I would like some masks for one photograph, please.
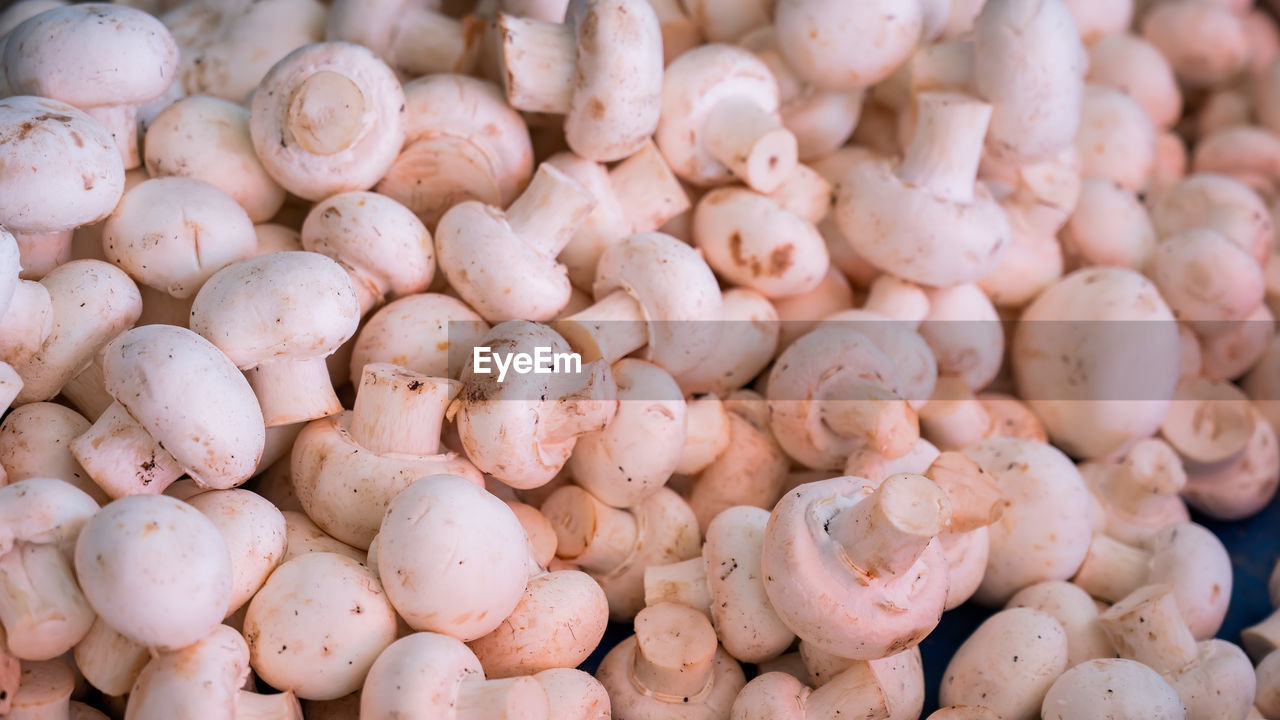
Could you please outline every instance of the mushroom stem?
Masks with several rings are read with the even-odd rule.
[[[607,572],[621,565],[634,551],[639,538],[639,529],[636,519],[630,512],[606,506],[583,489],[573,486],[566,486],[554,492],[544,503],[541,510],[553,527],[557,537],[557,557],[592,572]]]
[[[707,574],[706,563],[703,557],[699,556],[677,563],[647,567],[644,574],[644,594],[645,604],[650,606],[665,602],[675,603],[695,609],[709,617],[712,600]]]
[[[959,450],[983,440],[988,434],[993,421],[985,407],[977,400],[964,377],[953,375],[939,377],[933,393],[926,404],[920,409],[919,420],[922,434],[941,450]]]
[[[1098,616],[1101,626],[1121,657],[1138,661],[1164,675],[1175,673],[1194,662],[1198,653],[1196,641],[1178,608],[1172,584],[1145,585]]]
[[[461,386],[456,381],[423,375],[389,363],[372,363],[365,366],[351,416],[348,432],[359,445],[377,454],[395,453],[422,456],[432,456],[438,453],[445,410]]]
[[[617,290],[582,311],[556,321],[554,327],[586,361],[602,360],[611,365],[618,360],[643,347],[648,343],[648,327],[640,304],[625,291]]]
[[[837,513],[829,522],[827,528],[830,535],[842,548],[848,561],[858,570],[872,578],[901,575],[911,568],[929,544],[945,527],[950,515],[950,505],[944,491],[926,477],[910,473],[901,473],[888,477],[869,497]]]
[[[61,389],[61,395],[83,416],[91,422],[96,421],[115,401],[105,388],[105,379],[101,363],[96,358],[68,381]]]
[[[952,41],[923,45],[915,52],[910,61],[911,90],[917,94],[935,91],[966,91],[971,87],[973,79],[974,47],[972,40],[954,40]]]
[[[1257,662],[1280,647],[1280,610],[1277,610],[1262,621],[1241,631],[1241,643],[1249,656]]]
[[[662,226],[667,220],[688,210],[691,206],[687,194],[653,142],[648,140],[640,150],[611,169],[608,174],[611,187],[632,232],[648,231]]]
[[[298,358],[284,357],[265,362],[245,371],[245,376],[258,399],[267,427],[290,424],[328,416],[341,412],[343,408],[333,389],[325,357]]]
[[[608,365],[602,361],[595,361],[584,369],[586,374],[580,385],[557,399],[554,410],[544,416],[539,426],[539,434],[542,442],[550,444],[570,441],[585,433],[601,430],[610,423],[617,411],[616,387]]]
[[[0,414],[10,407],[22,389],[23,383],[22,379],[14,368],[6,362],[0,361]]]
[[[896,174],[905,184],[926,188],[937,197],[960,203],[967,203],[973,200],[976,175],[992,110],[991,105],[958,93],[929,93],[920,94],[917,99],[918,119],[911,141]]]
[[[653,696],[672,702],[687,702],[708,690],[713,677],[713,663],[718,643],[714,629],[706,617],[694,609],[674,603],[663,603],[642,609],[635,619],[636,645],[632,668],[634,682]]]
[[[362,318],[382,302],[385,290],[377,280],[358,268],[346,267],[354,289]]]
[[[301,706],[292,692],[286,692],[271,694],[262,694],[241,689],[237,694],[235,720],[302,720]]]
[[[766,194],[775,191],[794,172],[798,154],[796,138],[781,124],[780,120],[750,99],[738,97],[728,97],[716,104],[708,114],[702,136],[705,140],[707,152],[753,189]]]
[[[542,686],[532,677],[521,676],[509,678],[490,680],[466,679],[460,684],[455,709],[455,720],[520,720],[527,718],[546,717],[546,712],[538,713],[536,709],[547,707],[547,698]]]
[[[527,188],[506,210],[507,221],[514,233],[525,243],[548,257],[556,257],[569,242],[578,225],[594,206],[595,200],[580,184],[553,166],[543,163],[538,169]]]
[[[74,672],[61,660],[23,663],[18,690],[13,699],[11,709],[5,720],[64,720],[70,717],[70,701],[75,685]]]
[[[137,168],[142,164],[138,144],[138,131],[137,108],[132,105],[109,105],[84,109],[86,113],[109,131],[116,143],[126,170]]]
[[[290,97],[286,120],[286,130],[293,140],[308,153],[329,156],[348,150],[359,138],[365,126],[366,100],[358,85],[345,75],[330,70],[321,70],[310,75],[297,86]]]
[[[26,280],[38,280],[56,267],[72,260],[72,245],[74,230],[69,229],[47,233],[32,233],[12,232],[18,245],[22,271],[20,277]]]
[[[577,73],[577,49],[575,28],[570,24],[551,23],[500,13],[497,22],[500,39],[501,61],[506,70],[503,75],[508,101],[511,106],[519,110],[563,115],[569,112]]]
[[[948,531],[954,533],[967,533],[992,524],[998,521],[1010,503],[1002,495],[994,478],[969,457],[957,452],[943,452],[931,465],[924,474],[944,491],[951,505],[950,521]]]
[[[146,648],[123,636],[98,618],[74,649],[74,657],[78,668],[90,684],[108,696],[123,696],[129,692],[138,676],[152,657]]]
[[[427,9],[415,8],[401,11],[397,20],[398,27],[389,50],[392,65],[411,77],[416,77],[433,73],[466,73],[471,69],[479,46],[479,37],[483,33],[469,32],[464,21]]]
[[[1094,597],[1112,603],[1119,601],[1141,587],[1146,581],[1151,553],[1103,535],[1098,535],[1093,538],[1086,556],[1072,581]]]
[[[1164,441],[1156,439],[1147,439],[1136,444],[1120,464],[1111,468],[1105,480],[1107,499],[1116,507],[1133,516],[1144,515],[1144,509],[1178,494],[1186,484],[1187,478],[1180,459],[1175,451]]]
[[[17,655],[28,660],[45,660],[57,657],[73,647],[86,634],[96,616],[80,591],[69,561],[55,545],[21,544],[0,557],[0,622],[7,630],[9,648]]]
[[[805,702],[806,717],[825,718],[837,718],[852,709],[860,718],[890,718],[889,701],[871,665],[866,662],[858,661],[838,673],[823,685],[814,689]]]
[[[823,388],[819,411],[824,422],[832,431],[844,437],[863,437],[886,459],[897,459],[910,451],[919,437],[919,427],[916,413],[909,404],[878,381],[855,376],[846,372]]]
[[[178,463],[128,412],[119,402],[113,402],[87,431],[71,441],[71,452],[95,482],[113,499],[136,494],[160,494],[170,484],[182,476],[183,470]]]

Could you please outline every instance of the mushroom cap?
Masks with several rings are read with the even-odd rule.
[[[779,0],[775,13],[779,47],[795,72],[816,88],[828,90],[854,90],[871,86],[886,78],[909,58],[920,39],[924,18],[922,3],[917,0],[876,0],[872,2],[847,2],[843,0]]]
[[[633,670],[639,648],[637,636],[633,635],[616,645],[601,661],[595,676],[609,692],[613,716],[619,720],[665,720],[669,718],[694,718],[701,720],[728,718],[734,701],[745,684],[745,677],[739,664],[721,648],[717,647],[711,660],[711,678],[707,686],[698,695],[685,698],[669,696],[643,689],[634,677]],[[674,646],[682,642],[677,638],[669,641]],[[654,639],[659,643],[666,638]]]
[[[671,168],[676,174],[696,185],[722,184],[733,179],[731,170],[711,155],[703,139],[708,117],[717,104],[728,99],[739,98],[754,102],[766,113],[777,117],[779,106],[777,82],[767,65],[752,53],[736,46],[707,43],[683,54],[666,67],[663,83],[661,114],[654,139]]]
[[[84,525],[98,510],[98,504],[87,493],[64,481],[50,478],[28,478],[0,487],[0,545],[0,555],[8,554],[18,544],[52,544],[69,553]]]
[[[1157,128],[1141,105],[1123,90],[1103,85],[1087,84],[1085,91],[1080,120],[1074,142],[1081,161],[1081,171],[1084,176],[1109,179],[1134,192],[1144,189],[1149,183],[1155,160]]]
[[[788,673],[774,671],[758,675],[745,685],[735,700],[729,717],[733,720],[807,720],[804,701],[811,690],[800,681]]]
[[[0,317],[6,313],[20,282],[21,262],[20,248],[13,234],[0,224]]]
[[[287,527],[285,519],[275,505],[256,493],[241,489],[205,491],[187,499],[188,503],[211,519],[222,535],[232,560],[233,590],[227,612],[231,613],[237,610],[254,595],[282,561],[287,548]]]
[[[249,132],[250,111],[242,105],[210,96],[196,95],[180,99],[167,106],[150,123],[144,136],[144,154],[147,172],[151,177],[186,176],[205,181],[227,194],[243,207],[252,222],[263,223],[275,216],[285,202],[285,192],[264,169],[255,152]]]
[[[0,176],[0,223],[13,232],[30,233],[52,233],[98,221],[107,216],[120,200],[124,189],[124,170],[121,156],[109,131],[87,115],[68,104],[50,99],[26,96],[11,96],[0,100],[0,165],[6,169]]]
[[[0,424],[0,463],[10,484],[29,478],[54,478],[73,484],[90,495],[98,504],[104,504],[110,500],[105,492],[92,480],[71,453],[69,446],[73,439],[89,429],[91,423],[77,412],[61,404],[49,402],[31,402],[12,409]]]
[[[1178,320],[1195,324],[1204,321],[1210,329],[1212,324],[1244,321],[1263,302],[1265,291],[1263,270],[1248,252],[1217,231],[1205,228],[1190,229],[1162,239],[1152,253],[1147,272]]]
[[[294,692],[298,697],[315,700],[332,700],[359,690],[370,667],[381,652],[395,640],[397,632],[396,615],[373,571],[358,561],[338,553],[312,552],[294,558],[278,567],[249,603],[244,622],[244,632],[249,644],[253,669],[264,681],[276,689]]]
[[[761,565],[766,527],[770,516],[769,511],[759,507],[735,506],[720,512],[706,527],[703,557],[707,570],[707,582],[712,597],[711,618],[726,652],[742,662],[758,663],[780,655],[794,643],[795,635],[772,608],[765,587]]]
[[[307,200],[317,201],[336,193],[371,188],[389,169],[399,153],[405,139],[404,113],[405,95],[394,72],[368,49],[351,43],[326,42],[304,45],[280,60],[263,78],[252,99],[250,129],[255,149],[264,167],[285,189]],[[309,152],[301,145],[290,126],[291,107],[304,83],[321,73],[339,76],[363,97],[363,109],[350,144],[334,153],[326,155]],[[326,84],[316,90],[324,102],[334,101]]]
[[[669,235],[648,231],[629,236],[609,246],[600,257],[593,289],[594,297],[601,299],[616,291],[623,291],[637,301],[647,322],[648,342],[643,352],[643,359],[658,365],[676,376],[702,362],[714,352],[719,340],[723,303],[718,283],[712,271],[696,250]]]
[[[1180,375],[1178,330],[1173,315],[1153,283],[1129,269],[1093,267],[1075,271],[1045,290],[1024,311],[1013,335],[1011,361],[1018,392],[1040,419],[1053,442],[1075,456],[1093,460],[1122,451],[1131,443],[1154,434],[1165,414]]]
[[[1275,241],[1272,216],[1265,202],[1249,186],[1234,178],[1222,174],[1199,172],[1185,178],[1155,195],[1150,204],[1150,217],[1158,238],[1163,238],[1185,230],[1201,227],[1214,229],[1230,238],[1253,256],[1260,265],[1265,266],[1270,258]]]
[[[350,377],[359,378],[365,365],[376,362],[390,362],[432,377],[456,377],[482,337],[491,327],[481,316],[460,300],[444,294],[424,293],[400,298],[380,308],[369,317],[357,335],[352,352]]]
[[[226,489],[243,483],[253,473],[265,444],[265,426],[256,396],[238,368],[213,344],[188,329],[165,325],[149,325],[129,330],[116,337],[103,349],[103,368],[106,390],[203,488]]]
[[[534,677],[547,693],[551,711],[551,716],[557,720],[611,720],[611,706],[607,691],[594,677],[580,670],[572,668],[553,668],[537,673]]]
[[[99,617],[117,632],[141,646],[163,650],[183,648],[206,636],[222,622],[232,593],[232,568],[228,549],[215,525],[192,506],[164,495],[136,495],[119,499],[105,506],[84,525],[75,547],[75,572],[85,596]]]
[[[1178,608],[1196,640],[1205,640],[1214,636],[1222,626],[1232,594],[1233,578],[1230,558],[1221,540],[1211,531],[1197,523],[1185,522],[1167,526],[1146,543],[1146,548],[1153,553],[1148,565],[1148,584],[1167,583],[1173,584]]]
[[[331,196],[313,206],[301,227],[301,241],[304,248],[333,258],[351,274],[353,281],[372,283],[378,296],[384,295],[383,286],[387,286],[393,298],[424,291],[431,283],[435,270],[435,253],[431,235],[415,214],[393,199],[377,193],[357,191]]]
[[[944,550],[936,538],[931,539],[908,573],[869,580],[852,569],[842,548],[827,533],[826,524],[840,512],[868,499],[876,488],[868,479],[840,477],[804,484],[786,493],[774,508],[765,531],[761,566],[766,590],[775,612],[801,639],[837,657],[856,659],[880,659],[918,644],[937,625],[944,608],[949,580]]]
[[[106,259],[122,268],[139,283],[183,299],[192,297],[211,276],[231,263],[251,257],[256,250],[257,238],[252,222],[242,207],[230,196],[204,181],[188,177],[172,176],[146,180],[125,193],[103,225],[103,248]]]
[[[888,161],[861,162],[851,168],[840,188],[834,215],[845,238],[860,256],[888,273],[924,285],[943,287],[980,280],[997,268],[1012,238],[1006,214],[983,183],[976,184],[971,202],[961,203],[936,195],[925,188],[908,184],[901,180]]]
[[[241,634],[227,625],[219,625],[210,633],[191,645],[169,652],[159,653],[142,668],[130,692],[126,712],[130,720],[146,720],[151,718],[200,716],[212,720],[231,720],[235,717],[237,696],[250,674],[249,649]]]
[[[662,103],[664,61],[662,35],[658,18],[648,0],[599,0],[587,4],[577,23],[577,73],[569,111],[564,125],[567,144],[578,155],[600,162],[621,160],[637,152],[658,127]]]
[[[995,478],[1001,494],[1009,502],[998,522],[988,526],[989,552],[986,575],[974,598],[987,605],[1003,603],[1021,588],[1047,580],[1066,580],[1073,576],[1088,552],[1090,537],[1087,509],[1090,495],[1076,467],[1066,455],[1049,444],[1024,439],[996,437],[987,439],[964,449],[964,453]]]
[[[747,384],[770,364],[779,346],[781,330],[785,324],[773,302],[762,294],[750,289],[735,287],[722,292],[722,317],[729,332],[722,331],[715,353],[702,362],[679,375],[676,380],[687,395],[709,394],[715,396],[725,395]],[[833,269],[829,272],[838,274],[838,270]]]
[[[1089,660],[1070,669],[1055,680],[1042,701],[1041,717],[1045,720],[1070,720],[1081,717],[1105,716],[1117,720],[1185,720],[1187,713],[1174,688],[1154,670],[1136,661],[1113,658]]]
[[[904,397],[914,407],[918,409],[924,405],[933,394],[938,380],[938,362],[932,349],[918,330],[911,323],[900,322],[871,310],[850,309],[838,312],[825,318],[822,324],[835,324],[853,329],[871,339],[892,363],[901,384]]]
[[[1006,608],[1027,607],[1046,613],[1055,618],[1063,626],[1068,642],[1068,669],[1088,660],[1112,657],[1115,653],[1115,648],[1100,624],[1098,606],[1085,590],[1071,582],[1056,580],[1042,582],[1027,586],[1013,595],[1006,604]]]
[[[176,78],[179,65],[179,49],[173,37],[161,22],[150,14],[127,6],[103,3],[67,5],[41,13],[10,31],[5,45],[4,64],[9,84],[20,94],[32,94],[63,101],[81,108],[140,104],[163,94]]]
[[[495,630],[521,601],[528,577],[529,552],[527,536],[515,515],[506,504],[465,478],[452,475],[434,475],[417,481],[399,494],[388,507],[379,534],[378,575],[386,580],[386,594],[402,618],[414,629],[440,631],[468,642]],[[432,591],[443,586],[452,589],[447,594]]]
[[[190,328],[217,345],[237,367],[247,370],[266,362],[283,358],[297,360],[329,356],[353,335],[359,325],[360,309],[350,277],[337,262],[317,252],[288,251],[258,256],[227,266],[212,276],[201,289],[192,305]]]
[[[753,289],[771,298],[800,295],[814,290],[825,279],[829,264],[829,257],[824,240],[813,225],[768,197],[744,188],[733,187],[712,190],[699,201],[694,213],[692,229],[696,246],[703,251],[707,262],[718,274],[734,285]]]
[[[1029,608],[1014,608],[996,613],[979,625],[957,650],[947,665],[939,690],[940,705],[985,705],[1002,718],[1033,718],[1054,680],[1067,668],[1068,640],[1062,627],[1051,615]]]
[[[1154,123],[1161,128],[1171,128],[1180,117],[1183,106],[1182,94],[1168,60],[1154,45],[1137,35],[1126,32],[1113,32],[1101,36],[1088,47],[1089,64],[1086,78],[1088,82],[1116,87],[1133,97],[1144,109]]]
[[[431,0],[334,0],[330,6],[325,23],[324,39],[331,41],[342,41],[359,44],[370,49],[386,62],[391,62],[390,51],[399,30],[410,24],[405,22],[407,17],[425,10],[433,10],[440,4]]]

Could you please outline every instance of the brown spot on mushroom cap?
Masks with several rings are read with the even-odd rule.
[[[792,265],[795,248],[793,244],[787,244],[775,248],[769,255],[769,262],[768,273],[773,276],[779,276],[786,272]]]

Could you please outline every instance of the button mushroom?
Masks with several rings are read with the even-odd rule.
[[[1045,694],[1040,716],[1046,720],[1068,720],[1102,710],[1116,720],[1186,720],[1187,713],[1173,688],[1154,671],[1141,663],[1130,660],[1109,658],[1088,661],[1060,675]]]
[[[994,711],[1001,718],[1031,720],[1035,717],[1054,681],[1067,668],[1068,642],[1064,630],[1052,616],[1027,608],[1014,608],[996,613],[979,625],[957,650],[947,665],[939,690],[939,702],[943,705],[982,705]]]

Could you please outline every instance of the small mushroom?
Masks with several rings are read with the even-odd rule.
[[[339,263],[316,252],[294,252],[264,254],[227,266],[210,277],[193,302],[190,323],[193,330],[218,347],[244,373],[261,406],[266,426],[273,427],[312,420],[340,412],[342,407],[334,393],[325,359],[357,331],[360,309],[352,281]]]
[[[580,670],[568,668],[552,668],[536,673],[533,677],[542,686],[548,697],[551,712],[550,717],[560,720],[611,720],[611,705],[607,690],[592,676]]]
[[[172,35],[157,18],[131,7],[101,3],[66,5],[37,15],[10,31],[5,44],[4,62],[8,83],[16,94],[39,95],[76,106],[98,121],[113,137],[126,170],[139,166],[137,109],[141,105],[165,93],[177,76],[180,52]]]
[[[398,155],[405,138],[405,95],[394,73],[368,49],[355,44],[330,42],[306,45],[285,56],[270,69],[252,96],[250,127],[253,144],[265,169],[287,191],[314,202],[340,192],[368,189],[384,176]]]
[[[615,646],[601,662],[595,676],[608,691],[614,720],[638,720],[667,717],[697,717],[709,720],[728,720],[734,700],[746,682],[741,667],[718,646],[714,630],[705,616],[693,609],[670,603],[661,603],[641,610],[635,621],[635,634]]]
[[[639,151],[658,125],[664,84],[662,33],[657,15],[646,0],[601,0],[572,6],[566,23],[554,23],[502,13],[498,17],[503,80],[510,105],[517,110],[565,115],[564,135],[569,148],[579,155],[600,162],[621,160]]]
[[[1083,180],[1078,202],[1067,223],[1058,236],[1065,255],[1080,266],[1117,266],[1142,271],[1157,248],[1156,232],[1148,212],[1134,192],[1110,180],[1090,177]]]
[[[439,631],[468,642],[492,632],[511,614],[524,594],[529,573],[528,541],[522,526],[507,505],[465,478],[453,475],[432,475],[410,485],[390,502],[380,529],[377,559],[378,576],[385,579],[386,595],[398,613],[415,630]],[[430,591],[440,587],[452,588],[447,594]]]
[[[1139,191],[1147,185],[1154,166],[1155,146],[1157,129],[1140,104],[1122,90],[1100,85],[1088,84],[1085,88],[1080,121],[1074,141],[1081,160],[1081,172],[1086,177],[1095,177],[1110,180],[1131,191]]]
[[[225,617],[232,590],[232,573],[229,552],[215,525],[195,508],[165,495],[144,495],[119,499],[106,506],[86,522],[75,544],[75,570],[86,599],[104,622],[133,642],[154,650],[175,650],[193,644],[213,631]]]
[[[1170,63],[1157,47],[1142,37],[1126,32],[1121,28],[1115,32],[1104,34],[1088,46],[1089,61],[1086,79],[1089,83],[1113,87],[1129,95],[1139,103],[1158,129],[1170,129],[1182,115],[1183,99]]]
[[[227,615],[233,614],[254,596],[282,562],[287,546],[287,527],[285,519],[279,510],[267,500],[251,491],[240,489],[201,491],[186,502],[210,518],[221,533],[231,555],[233,583],[231,599],[227,609]]]
[[[897,2],[884,0],[868,3],[844,3],[837,0],[779,0],[774,14],[781,50],[798,74],[816,87],[831,90],[850,90],[868,87],[884,80],[910,56],[920,38],[924,21],[924,9],[919,1]]]
[[[724,396],[744,386],[764,370],[782,345],[781,335],[803,324],[785,318],[782,311],[770,299],[755,291],[746,288],[734,287],[722,293],[722,319],[724,328],[715,351],[702,362],[677,376],[676,380],[684,394],[709,394]],[[827,279],[839,276],[839,271],[832,269],[826,275]]]
[[[765,196],[743,188],[722,188],[713,190],[702,197],[695,209],[692,228],[695,244],[703,253],[709,265],[723,278],[734,285],[755,290],[770,298],[795,296],[814,290],[826,275],[829,259],[824,241],[812,224]]]
[[[93,623],[88,632],[74,648],[73,656],[77,670],[89,684],[107,696],[122,697],[128,694],[140,673],[153,657],[148,649],[121,634],[99,617]]]
[[[884,693],[866,663],[855,663],[818,688],[811,689],[798,679],[781,672],[767,672],[756,676],[741,690],[734,702],[729,720],[803,720],[834,717],[839,717],[847,712],[866,718],[892,718]]]
[[[336,553],[312,552],[297,557],[277,567],[249,602],[243,625],[253,670],[268,685],[306,699],[329,700],[353,693],[363,685],[366,674],[380,653],[396,639],[396,614],[375,573],[362,563]]]
[[[535,678],[525,676],[496,680],[486,679],[480,662],[465,644],[449,636],[428,632],[418,632],[397,640],[379,655],[366,677],[361,696],[359,717],[365,720],[487,720],[518,717],[524,720],[550,720],[548,694]]]
[[[389,362],[430,377],[445,378],[458,376],[468,358],[473,356],[475,347],[490,327],[481,316],[459,299],[430,292],[403,297],[380,308],[367,318],[356,337],[351,356],[350,378],[360,378],[367,364]]]
[[[948,521],[951,509],[946,494],[926,477],[904,473],[890,477],[877,487],[865,480],[846,477],[804,484],[787,493],[774,509],[765,533],[762,569],[769,599],[781,619],[805,641],[835,656],[854,659],[878,659],[915,645],[937,625],[947,596],[948,576],[944,551],[936,538]]]
[[[1051,615],[1028,608],[1013,608],[998,612],[987,619],[962,643],[948,663],[939,688],[939,704],[944,705],[980,705],[989,708],[1000,718],[1030,720],[1035,718],[1051,686],[1067,667],[1068,639],[1061,625]]]
[[[474,31],[474,19],[458,19],[443,13],[437,0],[405,0],[389,3],[376,0],[336,0],[329,9],[325,30],[325,40],[342,41],[360,44],[372,50],[385,62],[403,76],[413,77],[442,72],[468,72],[475,63],[479,41],[485,34]]]
[[[0,423],[0,465],[10,484],[30,478],[51,478],[64,481],[87,493],[101,506],[110,500],[92,480],[71,454],[69,446],[71,441],[90,427],[90,423],[75,411],[60,404],[49,402],[36,402],[14,408]]]
[[[1136,444],[1118,464],[1099,464],[1087,473],[1082,466],[1082,474],[1094,495],[1101,503],[1106,514],[1105,534],[1127,543],[1140,545],[1167,525],[1189,521],[1190,517],[1185,504],[1179,495],[1188,481],[1179,454],[1167,443],[1158,439],[1146,439]]]
[[[1044,697],[1041,717],[1045,720],[1069,720],[1102,710],[1116,720],[1186,720],[1187,712],[1174,689],[1156,672],[1141,663],[1130,660],[1108,658],[1087,661],[1063,673],[1055,680]]]
[[[1256,684],[1256,694],[1254,702],[1260,717],[1273,716],[1280,712],[1280,653],[1271,652],[1259,662],[1255,670]]]
[[[1048,614],[1058,621],[1065,631],[1068,645],[1067,669],[1088,661],[1101,658],[1112,658],[1115,654],[1115,649],[1099,620],[1099,606],[1089,595],[1077,585],[1064,581],[1044,581],[1026,587],[1013,595],[1006,604],[1004,608],[1026,607]]]
[[[1154,5],[1143,14],[1139,24],[1142,35],[1166,57],[1180,82],[1191,88],[1209,87],[1221,84],[1243,70],[1248,60],[1248,47],[1243,17],[1225,5],[1201,0],[1177,0]]]
[[[1151,219],[1159,238],[1164,238],[1189,229],[1200,228],[1212,229],[1226,236],[1254,257],[1259,264],[1265,266],[1274,245],[1274,231],[1271,215],[1262,199],[1244,183],[1222,174],[1199,172],[1186,177],[1154,197],[1149,207]]]
[[[235,365],[215,346],[189,330],[161,324],[132,329],[116,337],[103,350],[106,388],[115,401],[90,428],[71,443],[72,454],[110,497],[159,493],[185,472],[203,488],[222,489],[238,486],[250,477],[264,448],[265,432],[260,408],[251,388]]]
[[[686,496],[702,529],[706,530],[715,517],[728,508],[736,506],[751,506],[767,510],[772,508],[784,491],[790,460],[774,438],[768,427],[767,406],[762,396],[746,390],[735,392],[727,409],[729,441],[722,452],[698,473]],[[749,402],[759,410],[754,415],[740,405]]]

